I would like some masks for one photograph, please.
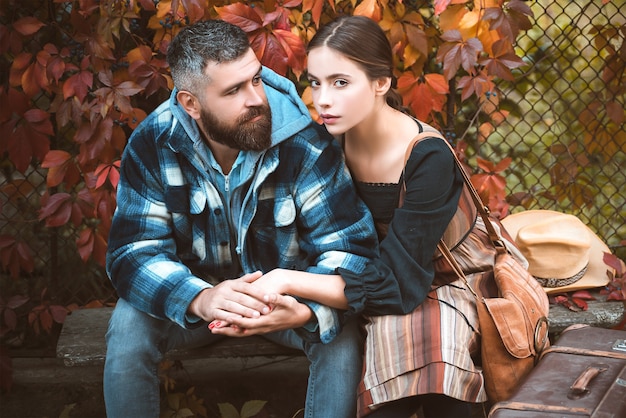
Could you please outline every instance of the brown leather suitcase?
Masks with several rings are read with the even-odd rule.
[[[606,418],[626,418],[626,331],[606,329],[582,325],[574,325],[565,330],[553,345],[546,350],[535,367],[509,400],[497,403],[490,409],[489,418],[526,418],[583,417]]]

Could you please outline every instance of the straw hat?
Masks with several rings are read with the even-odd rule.
[[[507,216],[501,221],[529,263],[528,271],[541,283],[547,294],[559,293],[604,286],[610,282],[606,272],[611,268],[603,262],[603,252],[610,253],[609,247],[576,216],[549,210],[529,210]]]

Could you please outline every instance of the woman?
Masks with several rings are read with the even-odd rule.
[[[434,287],[433,257],[438,243],[457,211],[464,184],[450,148],[442,139],[432,137],[421,140],[411,149],[411,140],[427,126],[402,111],[400,98],[392,88],[394,78],[392,49],[384,33],[377,23],[365,17],[352,16],[338,19],[321,28],[308,46],[308,73],[315,107],[329,132],[342,140],[347,164],[353,176],[357,189],[380,227],[381,256],[370,263],[362,276],[339,270],[346,284],[345,292],[350,311],[374,315],[406,313],[417,307],[410,315],[371,317],[368,324],[364,373],[359,393],[359,414],[374,417],[409,417],[421,406],[426,417],[471,417],[471,403],[486,401],[480,368],[474,365],[474,356],[479,358],[476,309],[473,296],[460,281]],[[490,279],[488,272],[467,277],[479,286]],[[477,216],[474,211],[463,235],[472,228]],[[407,147],[411,155],[405,165]],[[403,204],[399,206],[400,194],[404,194]]]
[[[487,401],[481,371],[476,364],[480,359],[477,316],[474,296],[452,272],[446,262],[433,256],[442,237],[462,267],[473,267],[465,273],[472,287],[488,295],[494,292],[492,273],[494,255],[492,246],[467,191],[449,146],[441,138],[429,137],[412,146],[413,138],[430,127],[402,111],[400,96],[393,90],[393,55],[385,34],[375,22],[365,17],[352,16],[337,19],[321,28],[308,45],[308,73],[314,104],[328,131],[340,140],[358,192],[373,214],[380,239],[380,257],[370,261],[361,275],[338,269],[338,275],[323,276],[284,270],[272,270],[255,282],[278,294],[292,294],[346,310],[348,314],[365,314],[367,319],[364,369],[358,397],[359,416],[378,417],[410,417],[421,407],[425,417],[470,417],[473,403]],[[245,319],[233,327],[245,335]],[[235,335],[235,331],[212,327],[214,332]],[[474,259],[478,249],[485,251],[485,258]]]

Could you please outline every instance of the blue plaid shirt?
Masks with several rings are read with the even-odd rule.
[[[357,273],[363,270],[368,259],[377,256],[378,245],[370,213],[357,196],[343,160],[342,151],[329,135],[313,122],[290,81],[264,68],[262,76],[272,112],[272,147],[262,152],[250,151],[240,155],[237,180],[230,190],[228,203],[223,188],[217,186],[218,173],[211,164],[210,151],[201,139],[197,126],[177,102],[175,92],[137,127],[124,151],[117,194],[117,204],[108,244],[107,271],[118,294],[138,309],[158,318],[171,320],[184,327],[192,327],[200,321],[187,313],[188,305],[202,290],[225,280],[258,270],[265,272],[277,267],[328,274],[340,267]],[[303,329],[297,330],[309,338],[329,342],[341,329],[340,312],[311,301],[303,301],[313,310],[319,326],[317,332],[307,334]]]

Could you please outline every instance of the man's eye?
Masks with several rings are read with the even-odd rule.
[[[255,77],[254,77],[252,81],[254,85],[259,85],[262,81],[262,79],[260,75]]]

